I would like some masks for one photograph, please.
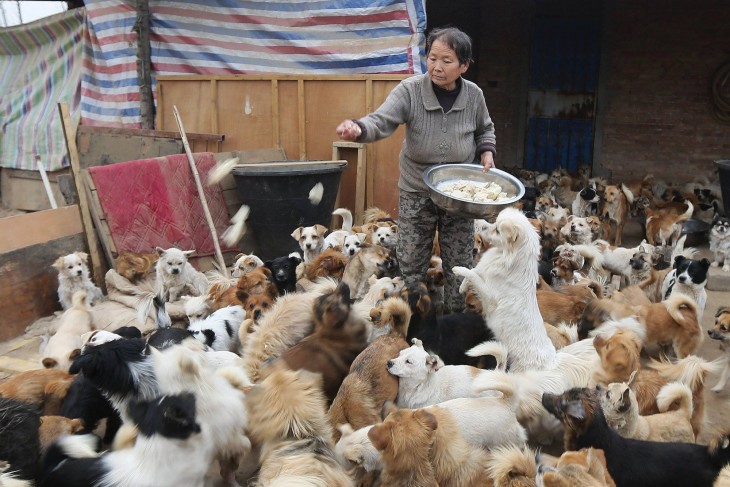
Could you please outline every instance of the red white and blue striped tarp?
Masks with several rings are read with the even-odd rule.
[[[150,0],[153,84],[156,74],[253,74],[257,73],[302,74],[421,73],[425,71],[424,36],[426,25],[425,0]],[[35,170],[34,152],[40,153],[48,171],[68,165],[55,103],[65,99],[71,104],[72,112],[85,125],[141,127],[139,85],[136,65],[135,0],[85,0],[86,7],[11,29],[0,30],[0,106],[3,111],[3,129],[0,135],[0,166]],[[60,20],[61,26],[49,27],[49,22]],[[51,146],[40,140],[52,140]],[[45,130],[51,135],[38,136]]]

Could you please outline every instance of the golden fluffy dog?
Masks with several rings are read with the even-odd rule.
[[[41,363],[46,368],[58,368],[67,372],[73,359],[81,353],[81,335],[94,329],[92,314],[85,303],[87,296],[87,291],[77,291],[72,297],[72,306],[62,314],[58,328],[54,335],[50,338],[43,352]]]
[[[253,440],[261,446],[261,465],[256,486],[315,485],[345,487],[353,485],[351,480],[336,460],[331,427],[324,414],[325,402],[318,375],[303,371],[292,371],[276,366],[261,383],[252,387],[246,398],[250,434]]]
[[[718,340],[720,348],[724,353],[724,358],[725,364],[718,383],[712,389],[713,392],[721,392],[724,388],[730,376],[730,308],[726,307],[720,307],[715,314],[714,328],[708,331],[709,337],[714,340]]]
[[[578,451],[572,451],[564,452],[559,459],[555,469],[549,468],[541,472],[541,485],[545,487],[617,487],[607,469],[605,455],[602,449],[585,448]]]
[[[238,278],[235,287],[231,285],[230,281],[222,282],[217,282],[211,285],[208,294],[211,312],[229,306],[233,306],[237,305],[244,306],[247,296],[253,294],[261,294],[266,293],[274,297],[278,296],[278,291],[273,281],[271,271],[265,267],[257,267]]]
[[[305,266],[305,277],[312,282],[321,277],[331,277],[341,281],[346,266],[349,260],[343,252],[335,249],[326,249]]]
[[[281,354],[278,359],[294,370],[303,369],[322,374],[324,391],[329,403],[333,401],[354,360],[367,346],[368,328],[364,321],[351,316],[352,302],[350,296],[350,288],[346,283],[342,283],[331,293],[316,298],[312,311],[314,323],[314,332]]]
[[[409,346],[405,339],[411,314],[408,304],[396,297],[387,299],[379,308],[374,308],[371,314],[375,327],[389,327],[392,331],[385,335],[380,335],[355,358],[328,412],[328,417],[333,428],[348,422],[354,430],[376,423],[380,417],[383,405],[386,401],[396,401],[398,392],[398,378],[387,372],[387,362]],[[340,432],[336,429],[335,440],[339,440]]]
[[[424,410],[416,410],[400,409],[389,414],[383,422],[374,426],[369,430],[368,435],[374,447],[381,452],[384,467],[381,476],[381,485],[395,487],[439,487],[430,458],[434,438],[438,423],[434,415]]]
[[[535,452],[526,447],[520,448],[511,445],[493,449],[491,453],[491,459],[489,463],[489,472],[493,482],[494,487],[537,487],[536,478],[538,469],[535,459]]]
[[[584,312],[587,304],[587,299],[551,290],[537,290],[537,296],[538,306],[544,321],[556,324],[562,322],[573,323],[577,323],[580,319]]]
[[[680,236],[683,223],[689,219],[693,215],[694,208],[691,202],[687,201],[685,205],[686,209],[683,213],[679,210],[667,211],[660,211],[649,208],[645,210],[647,216],[646,225],[646,238],[649,244],[656,245],[657,236],[663,247],[670,243],[675,243]]]
[[[383,277],[386,273],[395,269],[395,263],[390,255],[390,251],[384,247],[379,245],[363,245],[358,253],[354,255],[345,268],[342,278],[342,282],[348,284],[351,293],[352,299],[357,300],[362,298],[368,290],[368,279],[374,274],[378,277]]]
[[[39,369],[18,373],[0,384],[0,397],[16,399],[34,405],[46,415],[58,415],[63,401],[75,376],[68,374],[65,370],[53,369]]]
[[[691,297],[681,294],[675,294],[663,302],[638,307],[638,314],[639,320],[646,329],[646,336],[644,342],[645,347],[654,345],[659,346],[670,342],[677,357],[684,358],[696,351],[704,338],[704,334],[698,321],[698,308],[696,303]]]
[[[155,270],[155,266],[159,257],[156,252],[148,253],[140,253],[128,251],[122,251],[115,261],[115,268],[116,272],[131,282],[135,283],[143,279]]]
[[[260,294],[241,294],[240,296],[245,298],[243,307],[246,314],[246,318],[258,322],[262,315],[269,311],[273,306],[276,296],[266,293],[262,293]]]
[[[602,210],[602,214],[606,222],[604,237],[605,240],[610,240],[610,234],[612,230],[612,224],[615,224],[615,232],[613,242],[614,246],[620,246],[622,241],[623,232],[623,228],[629,214],[631,204],[633,203],[634,198],[632,193],[623,183],[621,186],[615,185],[607,185],[604,192],[604,202]]]

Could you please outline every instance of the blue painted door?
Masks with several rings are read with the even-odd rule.
[[[529,78],[527,136],[525,154],[525,168],[547,172],[562,166],[573,173],[581,163],[592,165],[593,150],[595,103],[598,79],[599,55],[599,22],[595,20],[536,18],[534,26],[531,48]]]

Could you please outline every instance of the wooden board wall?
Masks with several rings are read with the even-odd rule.
[[[349,76],[279,75],[195,76],[158,76],[157,118],[156,125],[159,130],[171,130],[176,126],[172,112],[173,105],[177,107],[187,131],[220,133],[225,135],[221,151],[247,150],[280,146],[290,159],[313,159],[330,160],[332,152],[332,142],[339,140],[335,132],[336,125],[344,119],[361,117],[379,106],[391,91],[406,75],[353,75]],[[397,132],[387,139],[367,145],[367,206],[377,206],[397,216],[398,197],[397,182],[399,173],[398,156],[403,139],[403,128],[399,128]],[[342,180],[340,192],[355,193],[354,176]]]

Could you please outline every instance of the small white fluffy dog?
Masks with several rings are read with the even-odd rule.
[[[371,234],[371,239],[374,244],[377,244],[392,250],[395,248],[397,239],[397,225],[392,224],[384,225],[380,224],[373,228]]]
[[[239,347],[238,340],[239,329],[245,317],[245,312],[239,304],[235,306],[228,306],[217,310],[205,319],[193,321],[188,327],[194,338],[216,351],[229,351],[233,352],[237,351]]]
[[[208,295],[204,294],[200,296],[186,296],[182,298],[185,300],[184,306],[184,310],[190,324],[207,318],[211,313]]]
[[[494,224],[484,233],[492,247],[483,254],[480,261],[473,270],[462,267],[453,267],[454,274],[465,278],[459,291],[464,294],[472,287],[483,305],[484,317],[497,340],[507,347],[512,372],[554,367],[556,351],[546,332],[537,302],[536,290],[538,275],[537,269],[540,252],[539,238],[533,226],[521,212],[511,207],[501,211]]]
[[[353,233],[344,238],[344,242],[343,253],[349,257],[353,256],[359,251],[367,236],[367,234],[363,233]]]
[[[53,267],[59,272],[58,281],[59,281],[58,292],[59,301],[65,311],[72,306],[72,298],[75,292],[82,290],[86,292],[86,305],[89,306],[103,297],[102,291],[90,280],[88,268],[87,264],[88,254],[81,252],[73,252],[75,253],[60,257],[54,262]]]
[[[250,272],[255,269],[264,265],[263,261],[255,255],[251,254],[249,255],[240,253],[235,256],[236,260],[233,267],[232,274],[231,274],[233,278],[238,278]]]
[[[721,263],[723,272],[730,272],[730,218],[718,216],[714,219],[710,237],[710,249],[714,255],[714,259],[712,263],[712,267],[719,267]]]
[[[353,217],[349,209],[343,208],[338,208],[333,211],[333,215],[342,216],[343,222],[341,230],[337,230],[333,231],[326,236],[323,243],[323,250],[330,248],[337,248],[342,249],[344,248],[345,238],[352,234]]]
[[[318,224],[308,227],[298,227],[291,235],[298,243],[303,253],[305,264],[310,262],[322,252],[324,244],[324,236],[328,229],[322,225]]]
[[[72,306],[61,315],[59,326],[55,334],[51,336],[42,353],[41,363],[46,368],[57,368],[68,371],[72,361],[81,353],[82,343],[82,335],[93,330],[92,315],[85,303],[88,296],[86,290],[79,290],[73,295]]]
[[[188,258],[195,250],[182,251],[176,248],[164,249],[155,247],[159,257],[156,267],[157,291],[167,298],[168,303],[176,301],[184,294],[196,296],[206,293],[208,286],[208,281],[205,275],[197,270],[188,262]]]

